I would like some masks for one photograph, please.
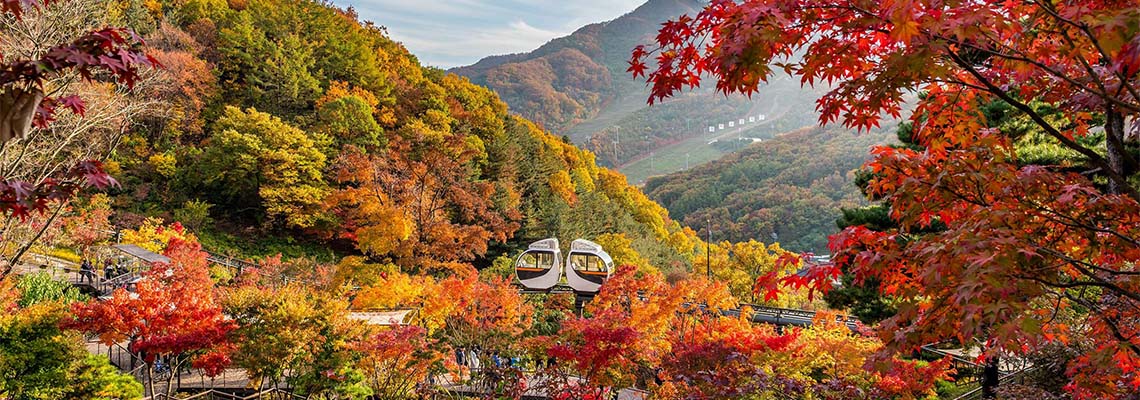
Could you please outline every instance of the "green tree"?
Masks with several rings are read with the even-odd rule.
[[[69,293],[46,283],[39,278],[23,279],[20,286],[13,287],[11,280],[0,282],[0,304],[25,304],[0,315],[0,398],[16,400],[97,399],[132,399],[142,397],[142,385],[129,376],[108,365],[106,360],[89,354],[82,346],[80,336],[74,332],[62,330],[59,323],[67,317],[65,302]]]
[[[21,295],[16,302],[19,307],[24,308],[39,304],[58,302],[66,304],[82,300],[86,297],[71,285],[54,279],[47,273],[41,272],[20,277],[16,285]]]
[[[242,100],[242,104],[259,106],[275,114],[287,115],[296,114],[310,107],[319,95],[321,90],[319,80],[310,73],[314,68],[313,50],[309,43],[296,32],[266,32],[261,21],[256,19],[248,12],[233,13],[229,21],[218,32],[218,52],[221,57],[218,70],[222,86],[230,97]],[[276,4],[260,5],[254,2],[253,7],[272,7]]]
[[[313,140],[305,132],[282,121],[278,118],[251,108],[243,111],[235,107],[227,107],[222,117],[215,123],[215,134],[211,137],[202,161],[206,181],[227,196],[230,204],[237,207],[257,207],[273,218],[280,218],[287,226],[304,228],[313,226],[320,218],[320,205],[328,190],[323,179],[322,171],[327,159]]]
[[[289,286],[274,288],[249,285],[231,290],[224,299],[226,312],[239,325],[232,335],[237,346],[232,355],[235,365],[245,370],[258,385],[276,386],[286,381],[294,390],[313,395],[338,394],[345,398],[363,398],[371,393],[363,381],[363,374],[354,367],[355,356],[349,344],[363,335],[359,324],[347,318],[348,303],[328,293],[301,286]]]
[[[72,384],[65,398],[69,399],[100,400],[116,400],[141,398],[143,394],[143,386],[131,376],[120,372],[116,367],[110,364],[107,358],[93,354],[88,354],[74,366],[71,380]]]
[[[383,145],[386,141],[383,136],[383,130],[373,116],[373,109],[366,100],[354,95],[337,98],[320,105],[317,110],[317,123],[313,130],[328,135],[340,145],[351,144],[366,148],[370,148]],[[341,146],[336,146],[332,151],[338,151]]]
[[[0,368],[0,393],[15,399],[53,399],[61,397],[67,388],[62,383],[67,382],[69,367],[74,360],[78,358],[82,351],[74,339],[66,336],[58,327],[58,323],[62,316],[62,308],[57,304],[52,305],[38,305],[19,310],[13,315],[7,315],[0,319]]]

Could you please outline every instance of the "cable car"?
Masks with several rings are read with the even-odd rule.
[[[601,285],[613,273],[613,260],[599,244],[583,239],[577,239],[572,242],[566,265],[566,276],[568,285],[577,292],[593,293],[598,291]]]
[[[520,255],[515,264],[516,275],[522,285],[528,289],[545,290],[552,288],[559,282],[562,272],[561,254],[558,240],[554,238],[549,238],[532,243],[524,253]]]

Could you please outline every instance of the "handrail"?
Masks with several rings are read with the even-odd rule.
[[[138,364],[135,368],[128,370],[125,365],[115,365],[113,358],[108,354],[108,360],[111,365],[129,374],[137,376],[141,376],[141,372],[144,371],[148,363],[142,358],[132,352],[121,344],[119,343],[114,343],[110,345],[106,345],[96,340],[88,340],[88,343],[94,343],[106,346],[109,351],[115,351],[119,354],[123,354],[127,355],[129,360]]]
[[[984,368],[984,366],[966,357],[935,348],[934,349],[933,344],[928,344],[920,347],[920,350],[928,352],[941,357],[950,356],[954,362],[968,365],[979,368]]]
[[[207,255],[207,260],[216,264],[225,266],[240,273],[245,268],[257,267],[257,264],[244,260],[229,256],[211,252],[209,251],[203,250]]]
[[[746,306],[751,308],[754,315],[770,315],[779,318],[788,318],[792,317],[805,318],[810,322],[817,316],[817,312],[809,310],[795,309],[767,306],[747,303],[741,303],[741,306]],[[835,315],[836,322],[841,322],[851,327],[855,327],[859,320],[853,316]]]
[[[48,269],[52,270],[52,277],[57,277],[55,272],[62,272],[65,274],[70,274],[74,273],[75,277],[67,276],[67,282],[79,285],[89,285],[97,291],[100,296],[108,295],[116,288],[121,287],[141,276],[139,272],[135,271],[129,272],[115,276],[111,278],[101,278],[96,270],[84,271],[82,269],[52,264],[44,264]],[[84,274],[85,272],[90,273],[90,280]]]
[[[1004,384],[1016,379],[1023,378],[1025,375],[1038,369],[1040,367],[1031,367],[1029,368],[1025,368],[1008,374],[999,378],[998,385]],[[981,399],[983,387],[979,386],[978,388],[973,389],[954,398],[953,400],[974,400]]]
[[[983,369],[985,366],[966,356],[956,354],[933,347],[936,343],[920,346],[920,350],[942,357],[950,356],[955,364],[963,364],[973,368]],[[1011,375],[1032,367],[1027,361],[1022,358],[1020,363],[1014,363],[1010,362],[1011,358],[1003,358],[1002,360],[1004,365],[999,365],[999,375],[1004,376]],[[1015,361],[1020,359],[1013,358]]]
[[[248,261],[233,257],[211,252],[206,250],[202,250],[207,254],[207,261],[219,265],[226,267],[235,273],[235,275],[240,275],[246,268],[259,268],[258,264]],[[284,274],[278,274],[277,278],[287,283],[297,282],[310,283],[308,280],[291,277]]]
[[[299,399],[306,400],[310,398],[309,396],[303,396],[284,389],[276,388],[270,388],[258,391],[246,396],[240,396],[236,394],[214,389],[209,389],[184,397],[173,396],[162,393],[143,398],[140,400],[189,400],[203,398],[221,398],[231,400],[246,400],[259,399],[266,395],[273,394],[280,394],[292,399]]]

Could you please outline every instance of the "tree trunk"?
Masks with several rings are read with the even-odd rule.
[[[150,362],[145,364],[145,366],[147,379],[147,383],[149,387],[149,394],[151,397],[155,396],[154,386],[153,367]]]
[[[1105,127],[1107,160],[1111,168],[1121,176],[1127,177],[1136,169],[1136,161],[1126,152],[1124,144],[1125,141],[1124,116],[1118,112],[1112,107],[1108,107],[1106,114],[1106,120]],[[1126,192],[1127,188],[1122,187],[1123,183],[1109,179],[1109,192],[1113,194],[1122,194]]]
[[[178,373],[184,361],[179,359],[177,356],[170,356],[169,360],[166,363],[169,375],[166,380],[166,391],[167,396],[172,396],[179,387],[180,389],[180,377]],[[175,383],[177,379],[177,384]]]
[[[982,387],[982,397],[986,399],[997,399],[997,388],[999,384],[1000,375],[999,370],[999,366],[1000,358],[996,356],[987,356],[983,372]]]
[[[67,201],[60,201],[55,210],[44,224],[42,228],[38,230],[35,234],[29,241],[19,248],[9,261],[4,269],[0,273],[0,278],[7,276],[15,266],[19,263],[21,258],[51,226],[62,210],[68,203]]]

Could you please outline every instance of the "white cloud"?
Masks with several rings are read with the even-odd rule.
[[[548,38],[547,40],[560,36],[565,35],[565,33],[542,29],[531,26],[526,21],[519,20],[509,23],[509,26],[513,32],[526,36],[534,38],[543,37]]]
[[[485,56],[530,51],[554,38],[566,35],[585,24],[610,20],[634,9],[645,0],[589,0],[569,1],[545,0],[335,0],[339,6],[353,6],[363,18],[387,27],[393,38],[403,43],[425,63],[442,67],[450,67],[470,64]]]

